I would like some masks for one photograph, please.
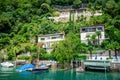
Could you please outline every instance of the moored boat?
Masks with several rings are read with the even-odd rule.
[[[10,62],[5,62],[1,63],[1,66],[4,67],[15,67],[13,66],[15,65]]]
[[[42,67],[38,68],[34,68],[30,71],[37,73],[36,72],[46,71],[50,68],[46,67]]]
[[[16,69],[16,71],[21,72],[25,71],[29,71],[30,69],[30,71],[34,68],[36,67],[32,64],[26,64]]]
[[[78,67],[77,69],[76,67],[76,72],[84,72],[84,69],[82,67]]]

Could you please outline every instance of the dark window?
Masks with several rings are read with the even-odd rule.
[[[45,38],[41,38],[41,40],[45,40]]]
[[[95,32],[96,30],[96,28],[92,28],[92,31]]]
[[[83,27],[82,32],[86,32],[86,29],[84,28]]]
[[[56,39],[56,37],[52,37],[52,39]]]
[[[96,28],[100,31],[103,31],[103,28],[101,27]]]

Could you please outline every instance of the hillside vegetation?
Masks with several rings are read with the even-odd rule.
[[[38,49],[42,51],[42,53],[40,59],[54,59],[59,61],[63,64],[64,64],[64,60],[72,60],[79,56],[80,53],[86,53],[86,51],[90,51],[95,48],[93,46],[91,49],[91,45],[87,45],[83,43],[82,44],[79,35],[80,37],[80,27],[86,26],[90,26],[94,25],[103,24],[105,25],[106,35],[110,38],[106,41],[105,42],[104,40],[102,45],[97,47],[101,47],[107,50],[113,50],[118,51],[120,48],[120,0],[0,0],[0,41],[1,59],[3,58],[11,60],[14,60],[16,55],[18,55],[22,53],[30,51],[31,55],[36,58],[36,54],[38,50],[36,46],[37,42],[37,38],[39,34],[47,34],[56,33],[64,31],[66,34],[66,40],[59,43],[59,45],[53,45],[53,48],[52,55],[48,55],[44,54],[46,53],[44,49]],[[72,6],[73,10],[74,9],[80,8],[80,4],[88,4],[88,9],[94,13],[97,10],[101,10],[103,15],[99,16],[94,16],[90,18],[91,19],[87,21],[83,19],[76,21],[74,21],[70,18],[69,22],[65,23],[60,22],[56,22],[56,23],[51,20],[48,20],[48,17],[53,16],[54,16],[53,12],[57,10],[56,8],[51,5],[70,6]],[[35,42],[30,41],[35,38]],[[8,56],[3,56],[6,55]]]

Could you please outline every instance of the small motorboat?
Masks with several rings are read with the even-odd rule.
[[[84,69],[82,67],[78,67],[77,69],[76,67],[76,72],[84,72]]]
[[[16,71],[21,72],[26,71],[30,71],[34,68],[36,67],[32,64],[26,64],[24,65],[23,65],[16,69]]]
[[[41,64],[38,66],[43,67],[50,67],[52,65],[50,64]]]
[[[50,68],[47,67],[42,67],[38,68],[33,68],[31,71],[35,73],[37,72],[46,71]]]
[[[10,62],[5,62],[1,63],[1,66],[4,67],[15,67],[13,66],[15,65]]]

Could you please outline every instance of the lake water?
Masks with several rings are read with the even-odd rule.
[[[88,71],[81,73],[75,72],[75,70],[70,70],[66,71],[60,70],[51,70],[43,72],[36,73],[28,72],[18,72],[8,69],[1,69],[0,72],[0,80],[120,80],[120,73],[114,73],[106,72],[108,73],[102,72],[95,72],[91,71],[93,72]]]

